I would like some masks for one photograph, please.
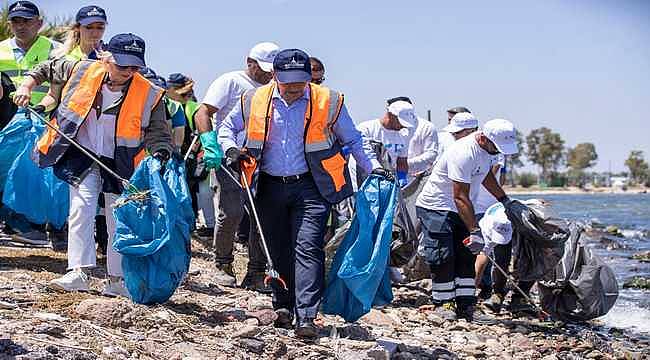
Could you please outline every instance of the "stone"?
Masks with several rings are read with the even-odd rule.
[[[390,352],[383,347],[381,346],[375,346],[367,351],[366,354],[367,357],[376,360],[390,360],[390,356],[391,356]]]
[[[44,349],[48,352],[55,355],[59,353],[59,348],[53,345],[49,345]]]
[[[57,314],[51,313],[41,312],[37,312],[39,313],[34,314],[34,317],[44,321],[57,321],[62,322],[67,320],[67,318]]]
[[[244,326],[243,326],[232,334],[232,337],[235,338],[254,337],[258,335],[261,331],[259,327],[246,325]]]
[[[398,349],[400,344],[388,339],[377,339],[377,344],[387,350],[391,356],[398,352]]]
[[[123,348],[118,346],[104,346],[102,349],[102,355],[107,358],[112,359],[127,359],[129,356],[129,352]]]
[[[625,281],[623,285],[623,288],[628,288],[647,289],[645,290],[650,289],[650,278],[641,277],[637,276],[632,278]]]
[[[255,326],[255,327],[260,325],[260,323],[258,319],[256,318],[249,318],[245,320],[244,319],[243,324],[244,324],[248,326]]]
[[[346,338],[351,340],[364,341],[370,341],[374,339],[367,329],[357,324],[351,324],[337,329],[338,336],[342,338]]]
[[[277,318],[277,314],[271,309],[262,309],[255,311],[247,312],[246,315],[255,318],[259,321],[259,325],[264,326],[272,324]]]
[[[130,306],[123,302],[117,299],[92,298],[81,301],[75,308],[75,312],[83,318],[90,320],[100,325],[116,327],[121,323],[122,317],[130,311]]]
[[[603,353],[597,350],[593,350],[585,355],[586,358],[589,359],[600,359],[604,357]]]
[[[169,321],[171,320],[171,316],[169,312],[162,310],[155,313],[154,316],[155,317],[161,320],[165,321]]]
[[[637,253],[632,256],[632,259],[637,260],[643,262],[650,262],[650,251],[644,251],[646,252],[641,252]]]
[[[17,306],[16,304],[3,301],[0,301],[0,309],[8,310],[12,310],[18,308],[18,304]]]
[[[522,334],[527,335],[530,333],[530,329],[528,327],[521,325],[517,325],[512,331],[517,333],[521,333]]]
[[[549,354],[551,355],[547,355],[542,358],[542,360],[561,360],[554,354]]]
[[[628,351],[630,350],[625,350],[624,355],[624,359],[627,360],[640,360],[644,358],[643,354],[638,352]]]
[[[45,334],[50,335],[56,337],[62,337],[66,330],[61,327],[57,326],[55,326],[45,323],[43,323],[36,326],[33,331],[36,333],[41,334]]]
[[[240,338],[237,343],[240,347],[247,349],[247,350],[259,355],[264,353],[265,342],[262,340],[255,338]]]
[[[372,310],[367,314],[362,317],[361,320],[362,321],[369,324],[382,327],[397,327],[401,325],[401,321],[390,314],[374,309],[370,309]]]
[[[445,323],[445,319],[435,314],[431,313],[429,313],[428,315],[427,313],[427,318],[428,322],[435,326],[441,326]]]
[[[485,342],[488,351],[498,354],[504,351],[504,347],[503,346],[498,340],[494,339],[487,339]]]

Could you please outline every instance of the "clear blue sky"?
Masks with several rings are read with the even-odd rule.
[[[402,95],[411,96],[420,116],[426,116],[426,110],[431,108],[435,125],[440,128],[446,121],[445,108],[465,104],[484,122],[495,117],[509,118],[525,134],[535,127],[546,126],[560,133],[570,147],[581,142],[593,142],[600,157],[596,170],[624,170],[623,162],[630,150],[641,149],[650,160],[650,130],[647,124],[650,111],[650,1],[365,1],[316,1],[280,0],[254,1],[204,1],[98,0],[94,3],[105,8],[109,17],[106,39],[117,33],[133,32],[147,40],[147,61],[158,73],[182,72],[190,74],[197,81],[197,94],[201,98],[213,79],[224,72],[243,68],[246,55],[251,46],[260,41],[273,41],[286,48],[301,48],[325,61],[327,85],[345,93],[349,109],[357,122],[382,115],[385,98]],[[66,0],[42,0],[37,2],[49,16],[74,15],[79,8],[93,2]]]

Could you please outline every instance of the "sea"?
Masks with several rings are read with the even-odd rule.
[[[581,194],[517,195],[512,198],[523,199],[540,198],[550,202],[553,208],[561,217],[582,222],[590,226],[598,227],[617,226],[622,236],[618,237],[609,237],[620,244],[622,248],[614,249],[608,248],[601,240],[600,235],[593,238],[586,237],[588,247],[593,248],[616,273],[619,285],[619,296],[615,305],[608,314],[598,319],[607,327],[614,327],[645,335],[650,334],[650,290],[624,289],[622,284],[627,280],[635,276],[650,277],[650,264],[631,259],[632,255],[639,252],[650,250],[650,194],[624,194]]]

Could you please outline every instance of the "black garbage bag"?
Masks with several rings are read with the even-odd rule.
[[[565,246],[564,256],[552,273],[548,274],[544,280],[539,282],[538,287],[540,291],[542,308],[554,317],[560,320],[570,322],[581,322],[589,320],[605,315],[614,305],[618,296],[618,284],[613,270],[598,256],[581,242],[581,238],[584,229],[580,225],[574,223],[570,225],[570,237]]]
[[[512,206],[506,207],[506,214],[513,227],[513,240],[512,238],[515,276],[519,281],[539,281],[547,274],[553,271],[563,256],[565,243],[569,237],[569,222],[556,216],[552,211],[549,204],[540,200],[527,201],[526,204],[514,199]]]

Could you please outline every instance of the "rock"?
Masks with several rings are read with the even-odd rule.
[[[401,325],[401,321],[395,317],[391,314],[380,311],[375,309],[371,309],[369,313],[365,315],[361,318],[362,321],[372,325],[383,327],[397,327]]]
[[[530,333],[530,329],[529,328],[522,325],[517,325],[512,331],[517,333],[521,333],[522,334],[527,335]]]
[[[254,337],[258,335],[261,331],[261,329],[255,326],[251,326],[245,325],[238,330],[233,333],[232,336],[233,338]]]
[[[605,228],[605,232],[609,233],[608,234],[620,237],[624,237],[623,236],[620,232],[619,228],[617,226],[613,225],[610,225]]]
[[[155,313],[154,316],[155,317],[161,320],[166,321],[170,321],[171,319],[171,315],[169,312],[162,310]]]
[[[639,277],[634,277],[634,278],[626,280],[624,284],[623,283],[623,288],[629,288],[646,289],[650,289],[650,280],[649,278]]]
[[[445,319],[435,314],[431,313],[429,314],[427,314],[427,319],[432,325],[440,327],[441,326],[445,323]]]
[[[387,350],[392,357],[398,350],[400,344],[388,339],[377,339],[377,344]]]
[[[585,355],[586,358],[589,359],[600,359],[604,357],[603,353],[597,350],[593,350]]]
[[[644,251],[646,252],[641,252],[637,253],[632,256],[632,259],[637,260],[643,262],[650,262],[650,251]]]
[[[346,338],[351,340],[364,341],[370,341],[374,339],[367,329],[357,324],[351,324],[344,327],[336,329],[338,333],[341,338]]]
[[[542,358],[542,360],[561,360],[554,354],[549,354],[551,355],[547,355]]]
[[[383,347],[378,345],[372,348],[366,352],[366,356],[369,358],[376,360],[390,360],[390,352]]]
[[[130,307],[126,303],[116,299],[111,299],[93,298],[84,300],[75,307],[75,312],[84,318],[105,326],[118,326],[121,322],[123,317],[130,311]]]
[[[260,323],[258,319],[256,318],[250,318],[245,320],[244,319],[243,324],[244,324],[248,326],[255,326],[255,327],[260,325]]]
[[[57,314],[51,313],[39,312],[34,314],[34,317],[44,321],[58,321],[62,322],[67,320],[67,318]]]
[[[41,334],[45,334],[50,335],[56,337],[62,337],[66,330],[61,327],[57,326],[55,326],[45,323],[43,323],[36,326],[33,331],[36,333]]]
[[[277,314],[271,309],[263,309],[259,310],[246,313],[246,315],[255,318],[259,321],[259,325],[264,326],[272,324],[277,318]]]
[[[118,346],[106,346],[102,348],[102,355],[109,359],[127,359],[129,356],[129,352],[126,350]]]
[[[16,304],[3,301],[0,301],[0,309],[8,310],[12,310],[18,308],[18,304],[17,306]]]
[[[15,357],[16,360],[55,360],[58,358],[51,354],[46,351],[42,350],[36,350],[38,351],[33,351],[26,354]]]
[[[624,353],[624,359],[627,360],[640,360],[644,358],[643,354],[638,352],[635,352],[627,350]]]
[[[11,339],[7,338],[2,338],[0,341],[0,355],[7,355],[10,359],[12,356],[16,356],[20,355],[25,354],[29,351],[21,345],[14,343]]]
[[[259,355],[264,353],[265,342],[262,340],[255,338],[241,338],[237,341],[239,346]]]
[[[503,346],[498,340],[494,339],[487,339],[485,343],[486,343],[487,350],[493,353],[498,354],[504,351],[504,347]]]
[[[55,355],[59,353],[59,348],[53,345],[50,345],[45,348],[46,351],[52,354],[56,354]]]

